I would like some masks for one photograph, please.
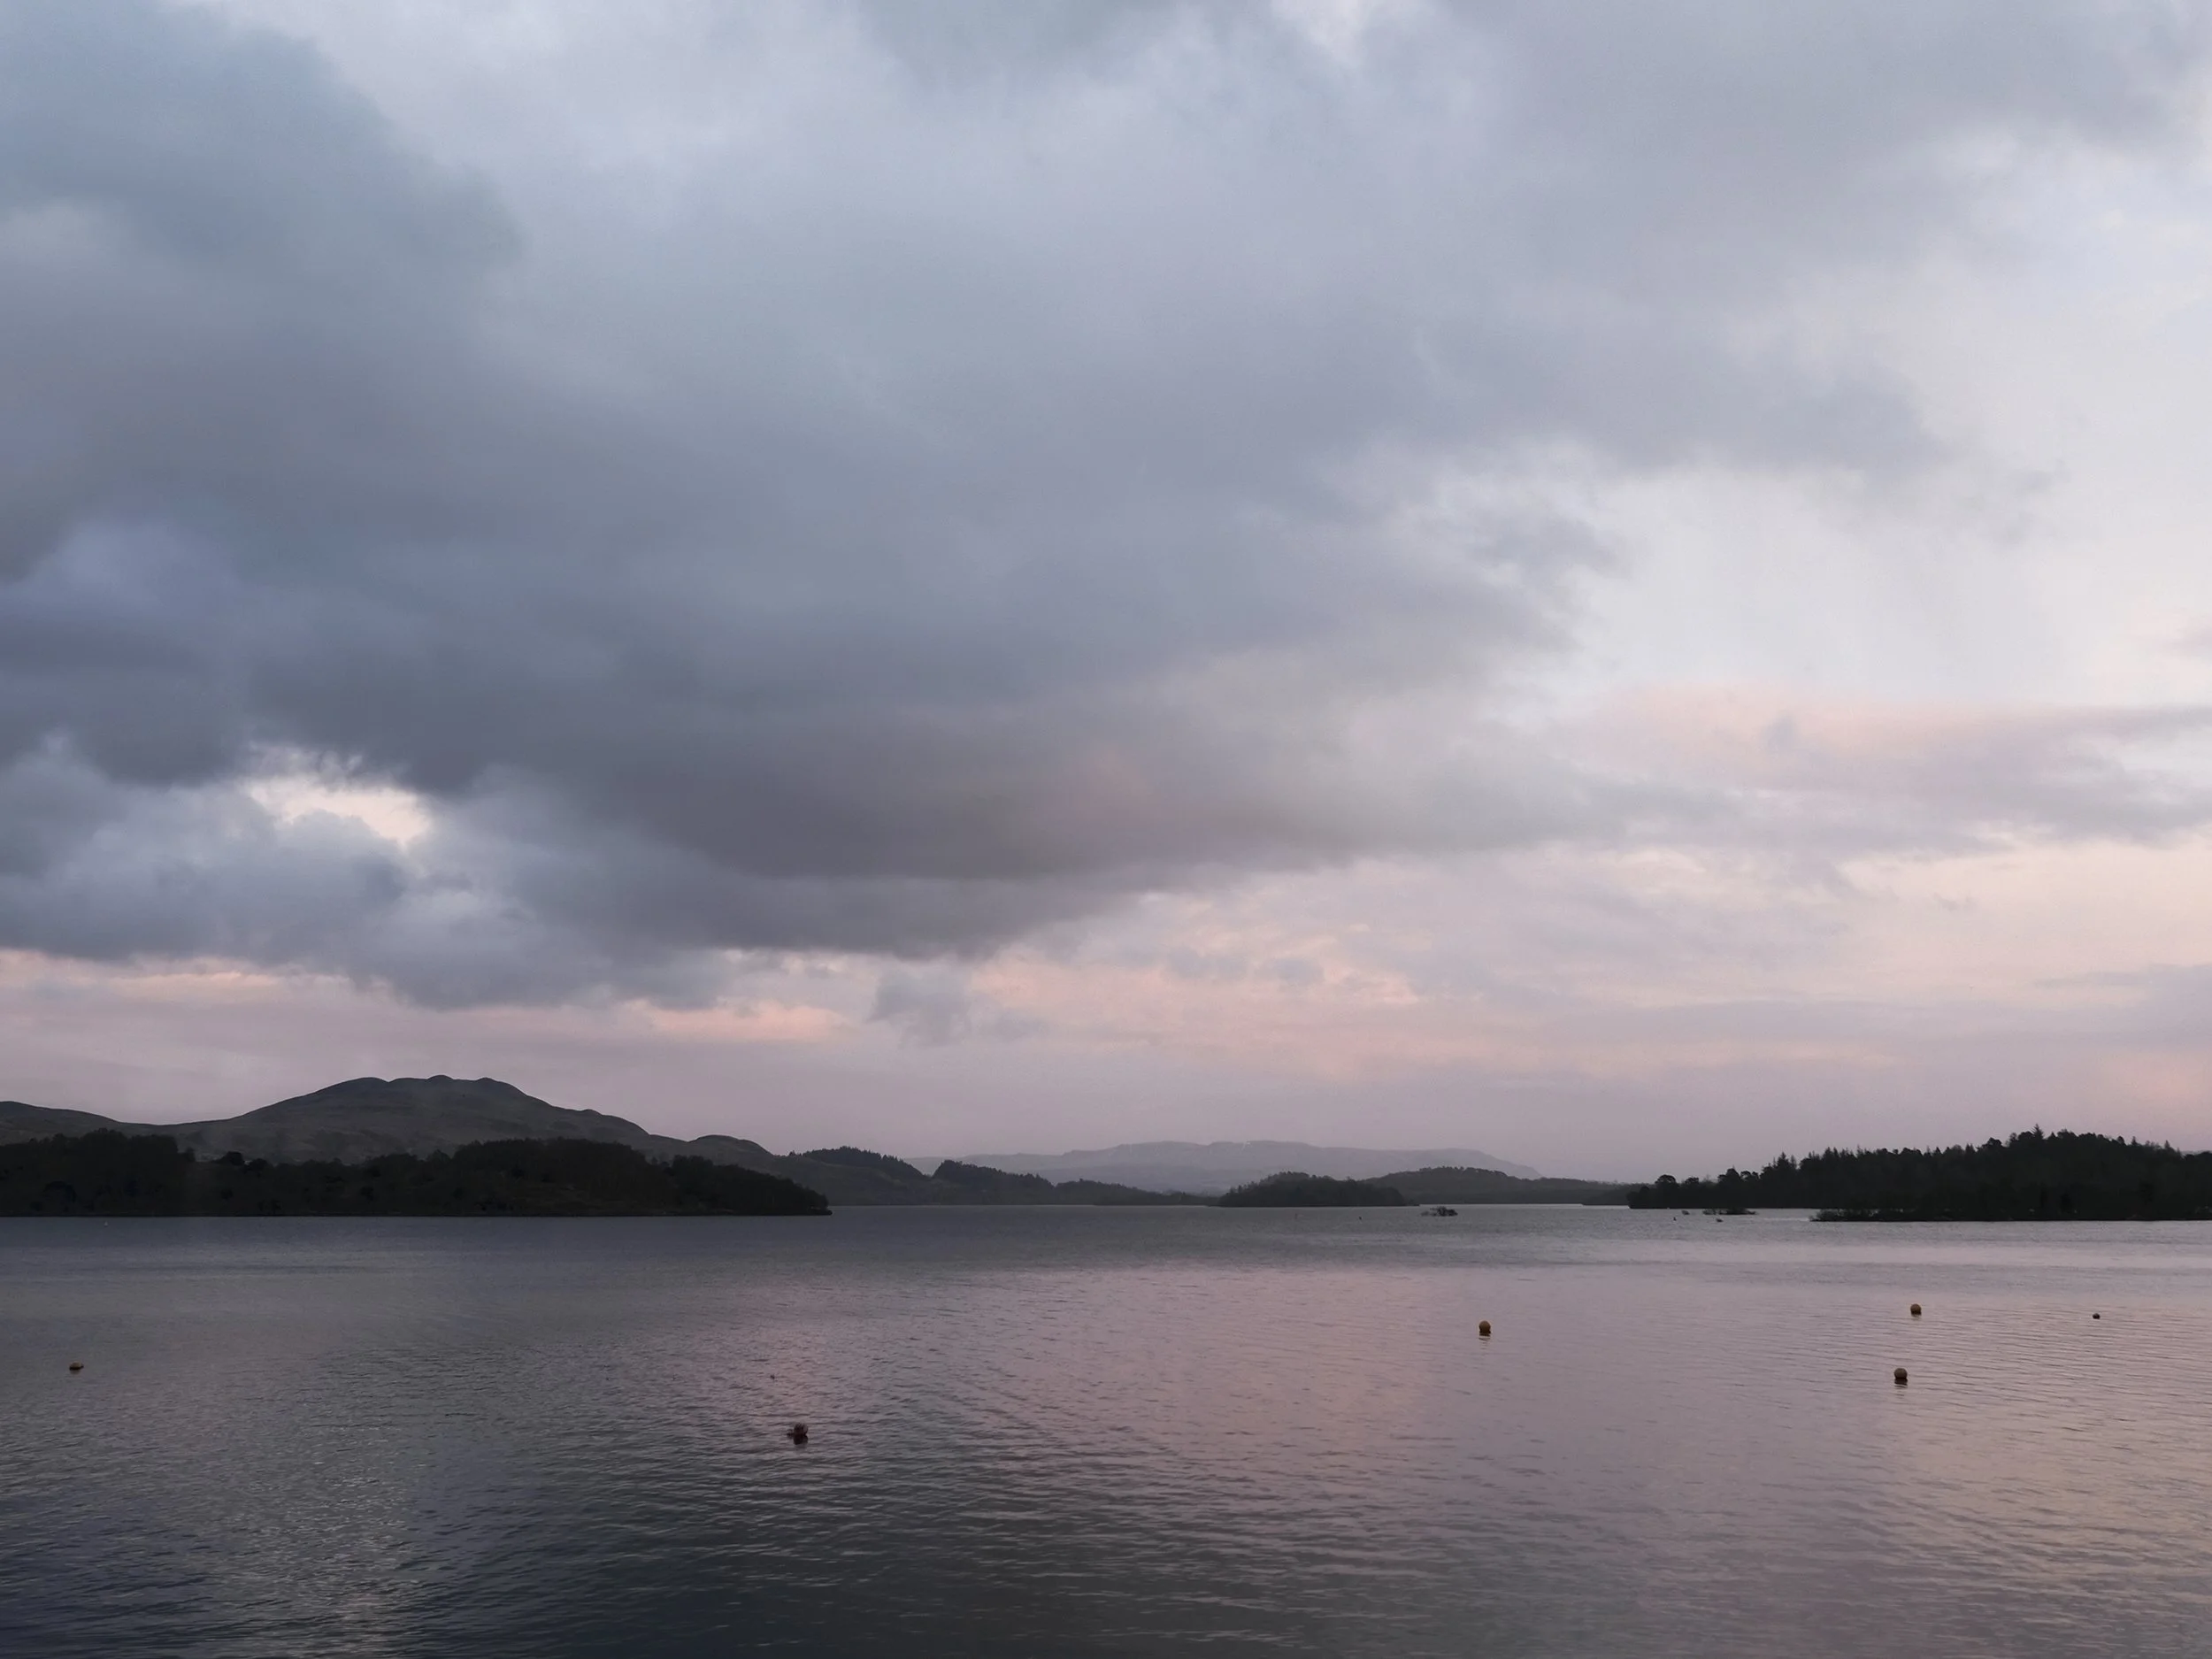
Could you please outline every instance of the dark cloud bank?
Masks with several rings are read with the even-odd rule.
[[[1996,157],[2047,143],[2154,142],[2177,117],[2201,42],[2167,6],[2117,4],[1432,6],[1333,53],[1253,7],[997,5],[736,11],[699,49],[764,59],[747,85],[791,86],[646,189],[559,150],[493,178],[434,158],[306,45],[143,0],[0,3],[0,942],[92,958],[209,953],[347,972],[430,1002],[708,992],[726,949],[972,952],[1149,887],[1377,851],[1505,844],[1609,826],[1621,803],[1464,714],[1444,742],[1396,741],[1383,710],[1440,683],[1471,688],[1557,643],[1590,544],[1525,484],[1545,457],[1617,472],[1701,459],[1753,468],[1909,468],[1927,447],[1893,387],[1795,355],[1773,319],[1837,268],[1903,257],[1970,220]],[[344,818],[272,817],[240,786],[299,763],[420,792],[435,826],[403,853]]]

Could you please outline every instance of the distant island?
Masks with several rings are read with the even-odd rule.
[[[639,1215],[817,1216],[830,1213],[825,1196],[783,1178],[684,1156],[659,1164],[634,1148],[601,1141],[566,1140],[484,1142],[421,1156],[396,1152],[359,1164],[319,1161],[278,1164],[234,1152],[206,1160],[167,1135],[96,1132],[0,1145],[0,1214],[18,1216],[635,1216]]]
[[[1814,1209],[1824,1221],[2212,1219],[2212,1153],[2183,1154],[2171,1147],[2090,1133],[2037,1130],[1975,1145],[1933,1149],[1828,1150],[1796,1159],[1783,1155],[1756,1171],[1729,1169],[1716,1178],[1678,1179],[1669,1174],[1628,1191],[1631,1208],[1733,1210],[1756,1207]]]
[[[1232,1188],[1216,1201],[1223,1207],[1318,1208],[1402,1207],[1411,1202],[1397,1187],[1381,1182],[1312,1175],[1298,1171],[1286,1171]]]
[[[1562,1204],[1617,1206],[1625,1202],[1626,1184],[1552,1177],[1518,1177],[1490,1169],[1447,1166],[1394,1171],[1376,1178],[1381,1184],[1398,1189],[1409,1202],[1417,1204]]]

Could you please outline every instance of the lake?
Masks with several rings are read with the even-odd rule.
[[[1830,1226],[1802,1218],[1471,1206],[1452,1220],[1401,1211],[1010,1209],[852,1210],[813,1219],[0,1221],[0,1651],[20,1655],[2172,1655],[2212,1652],[2212,1224]]]

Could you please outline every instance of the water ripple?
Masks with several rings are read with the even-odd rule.
[[[42,1655],[854,1653],[1591,1654],[2183,1654],[2212,1625],[2212,1548],[2200,1518],[2212,1470],[2212,1412],[2197,1377],[2212,1341],[2212,1225],[1828,1228],[1782,1215],[1729,1220],[1583,1210],[1475,1210],[1453,1222],[1377,1212],[864,1211],[825,1221],[0,1222],[0,1649]]]

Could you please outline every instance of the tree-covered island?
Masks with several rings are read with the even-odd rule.
[[[1378,1182],[1312,1175],[1299,1171],[1286,1171],[1230,1189],[1216,1201],[1223,1207],[1339,1208],[1402,1207],[1411,1202],[1397,1187]]]
[[[2182,1153],[2169,1146],[2096,1134],[2036,1130],[1980,1144],[1931,1149],[1825,1150],[1797,1160],[1782,1155],[1759,1171],[1727,1170],[1716,1178],[1678,1179],[1670,1174],[1629,1191],[1626,1202],[1638,1209],[1809,1208],[1826,1220],[2048,1220],[2212,1218],[2212,1153]]]

